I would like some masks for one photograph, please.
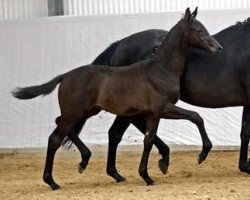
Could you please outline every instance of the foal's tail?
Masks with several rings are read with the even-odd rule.
[[[120,44],[121,42],[121,40],[117,41],[113,43],[100,54],[92,63],[94,65],[110,65],[110,61],[115,51]]]
[[[19,87],[15,89],[12,93],[15,98],[22,99],[22,100],[35,98],[36,97],[40,95],[44,95],[43,96],[50,94],[62,80],[64,75],[60,75],[56,77],[48,82],[41,85],[33,86],[28,87],[20,88]]]

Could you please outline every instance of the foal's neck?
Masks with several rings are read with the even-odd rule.
[[[176,73],[180,76],[182,75],[185,61],[187,55],[188,45],[188,33],[187,29],[183,25],[181,20],[177,25],[174,26],[163,40],[161,45],[152,60],[154,60],[161,64],[164,68],[173,69],[174,69],[175,74]]]

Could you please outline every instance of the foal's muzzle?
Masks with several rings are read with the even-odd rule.
[[[222,51],[223,47],[213,38],[209,46],[209,51],[212,53],[220,53]]]

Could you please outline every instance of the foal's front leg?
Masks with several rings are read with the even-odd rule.
[[[155,130],[155,139],[154,144],[157,148],[162,157],[158,162],[158,166],[160,170],[161,170],[163,174],[166,174],[168,170],[169,164],[170,159],[169,158],[170,149],[167,144],[164,143],[156,134],[158,128],[159,122],[158,122],[156,126],[154,132]],[[138,129],[145,135],[146,133],[146,121],[144,118],[138,117],[136,117],[132,119],[132,124]]]
[[[153,185],[154,183],[154,181],[149,177],[147,169],[149,155],[151,151],[153,144],[155,140],[157,127],[158,127],[159,119],[153,118],[148,118],[147,121],[147,132],[144,138],[144,147],[140,165],[139,168],[139,173],[140,175],[148,185]]]
[[[205,129],[203,120],[198,113],[180,108],[172,104],[167,104],[166,106],[162,117],[168,119],[185,119],[190,121],[196,124],[199,130],[202,140],[203,145],[201,153],[199,154],[198,163],[201,164],[206,158],[212,147],[212,144],[209,138],[208,137]]]

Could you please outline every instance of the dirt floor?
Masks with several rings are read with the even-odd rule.
[[[121,174],[127,178],[127,182],[116,184],[106,173],[106,152],[94,152],[89,165],[82,175],[78,173],[78,163],[80,159],[78,152],[72,150],[70,151],[61,151],[57,154],[54,167],[54,176],[55,180],[62,188],[57,191],[52,191],[42,180],[42,176],[45,157],[45,152],[31,153],[0,153],[0,200],[15,199],[21,200],[42,199],[61,199],[110,199],[114,200],[119,199],[171,199],[169,200],[186,199],[192,200],[199,199],[223,199],[227,200],[232,199],[238,199],[250,200],[250,175],[240,173],[237,167],[238,157],[238,151],[212,151],[207,160],[200,166],[196,163],[198,151],[178,152],[171,153],[171,161],[168,175],[162,175],[158,168],[157,162],[160,157],[155,151],[150,158],[149,169],[149,173],[155,181],[156,186],[147,186],[138,174],[138,169],[141,153],[138,151],[120,151],[118,156],[117,165]]]

